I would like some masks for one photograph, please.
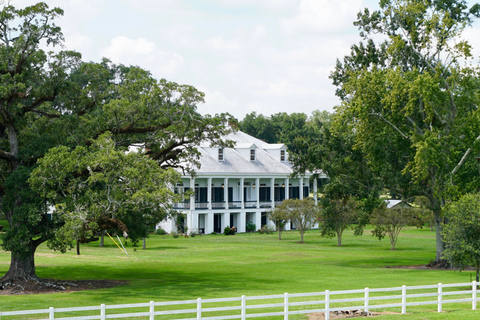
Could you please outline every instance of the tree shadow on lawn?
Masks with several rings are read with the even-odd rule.
[[[104,303],[118,301],[118,296],[130,297],[134,291],[136,295],[149,299],[154,296],[156,300],[181,300],[209,296],[238,296],[238,292],[253,291],[262,291],[267,284],[281,287],[291,280],[280,278],[270,278],[266,280],[262,274],[255,275],[222,270],[200,271],[188,271],[182,270],[176,271],[157,269],[124,268],[120,270],[114,267],[103,267],[93,273],[91,267],[85,268],[74,266],[66,266],[64,267],[55,267],[55,273],[62,276],[62,280],[109,279],[127,281],[128,285],[121,285],[105,292],[105,290],[97,290],[89,291],[88,295],[99,295]],[[38,275],[42,278],[42,271]],[[111,295],[113,290],[115,294]]]

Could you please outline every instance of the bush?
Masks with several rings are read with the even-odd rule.
[[[256,226],[253,222],[249,221],[248,223],[247,221],[246,227],[246,231],[249,232],[255,232],[256,228]]]
[[[190,237],[196,237],[194,236],[199,235],[199,232],[197,228],[192,228],[188,234]]]
[[[227,226],[224,229],[224,235],[235,235],[236,228],[235,227],[229,228],[231,227]]]
[[[178,238],[179,236],[178,232],[176,231],[172,231],[171,234],[173,237],[174,238]]]
[[[267,225],[265,225],[260,229],[257,231],[261,234],[273,234],[274,230],[275,232],[274,228]]]
[[[159,228],[155,230],[155,234],[160,235],[165,235],[166,233],[166,231],[164,229],[160,228]]]

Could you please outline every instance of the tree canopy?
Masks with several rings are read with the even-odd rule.
[[[397,183],[397,192],[402,192],[404,197],[422,195],[428,198],[434,217],[437,234],[437,252],[435,261],[440,263],[444,246],[441,236],[442,223],[441,210],[447,199],[455,198],[459,194],[478,188],[480,180],[472,173],[477,164],[471,154],[480,152],[480,126],[478,104],[478,69],[462,62],[471,58],[470,45],[461,39],[461,33],[479,15],[480,9],[478,3],[469,9],[466,1],[386,0],[380,2],[380,10],[371,12],[367,9],[360,13],[356,22],[362,38],[369,42],[352,47],[352,54],[337,64],[336,70],[331,76],[343,102],[337,109],[337,113],[351,124],[356,133],[355,148],[361,150],[375,174]],[[382,34],[387,39],[377,46],[374,42],[374,34]],[[410,181],[415,187],[406,187]]]
[[[220,138],[231,129],[227,125],[229,115],[203,116],[197,112],[197,105],[203,102],[204,94],[193,87],[168,81],[154,79],[148,71],[135,67],[116,65],[105,59],[99,63],[83,62],[78,52],[57,50],[47,52],[41,48],[62,45],[64,39],[60,28],[53,22],[64,13],[59,7],[51,9],[43,2],[21,10],[7,4],[0,13],[0,198],[1,208],[10,226],[10,230],[2,235],[4,249],[11,251],[11,265],[2,282],[23,278],[36,279],[34,259],[35,248],[47,240],[53,248],[63,250],[69,236],[89,238],[102,229],[128,229],[132,238],[145,235],[145,224],[159,222],[168,212],[168,206],[155,207],[159,202],[168,201],[172,196],[167,185],[178,177],[168,167],[191,171],[193,167],[185,167],[186,162],[195,164],[199,154],[193,146],[204,140],[219,145],[224,143]],[[47,211],[50,204],[57,208],[53,219],[48,219]],[[127,154],[128,146],[137,145],[143,152]]]

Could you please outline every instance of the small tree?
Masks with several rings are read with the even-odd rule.
[[[282,206],[284,206],[289,213],[289,218],[296,227],[300,233],[301,239],[300,243],[304,243],[304,235],[305,231],[311,228],[315,224],[317,217],[317,209],[314,203],[311,199],[302,199],[304,200],[296,199],[288,199],[283,202]]]
[[[336,234],[337,240],[337,246],[341,246],[343,231],[356,220],[360,212],[360,205],[359,201],[348,198],[342,199],[333,199],[326,197],[321,200],[321,208],[319,218],[321,226],[321,235],[327,237],[334,237]]]
[[[467,266],[471,266],[475,268],[476,272],[476,281],[479,282],[480,264],[480,194],[466,194],[457,201],[446,206],[443,210],[443,214],[449,217],[449,222],[443,226],[443,238],[446,244],[446,248],[443,253],[443,258],[447,259],[455,268],[462,269]]]
[[[398,239],[398,235],[405,226],[409,225],[413,225],[420,220],[417,219],[418,213],[423,212],[422,210],[418,210],[414,208],[405,207],[397,208],[387,208],[385,204],[373,211],[371,223],[374,227],[372,235],[377,237],[379,240],[383,239],[387,234],[391,244],[391,250],[394,250]]]
[[[286,224],[290,219],[290,212],[288,207],[284,201],[283,203],[274,209],[270,211],[269,215],[268,215],[270,220],[274,223],[278,232],[278,239],[281,240],[281,235],[284,229]]]

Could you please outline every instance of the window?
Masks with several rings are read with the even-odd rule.
[[[224,149],[218,149],[218,161],[224,161]]]
[[[280,160],[281,162],[285,162],[286,158],[286,154],[285,150],[280,150]]]
[[[251,149],[250,152],[250,160],[252,161],[256,161],[256,151],[255,149]]]

